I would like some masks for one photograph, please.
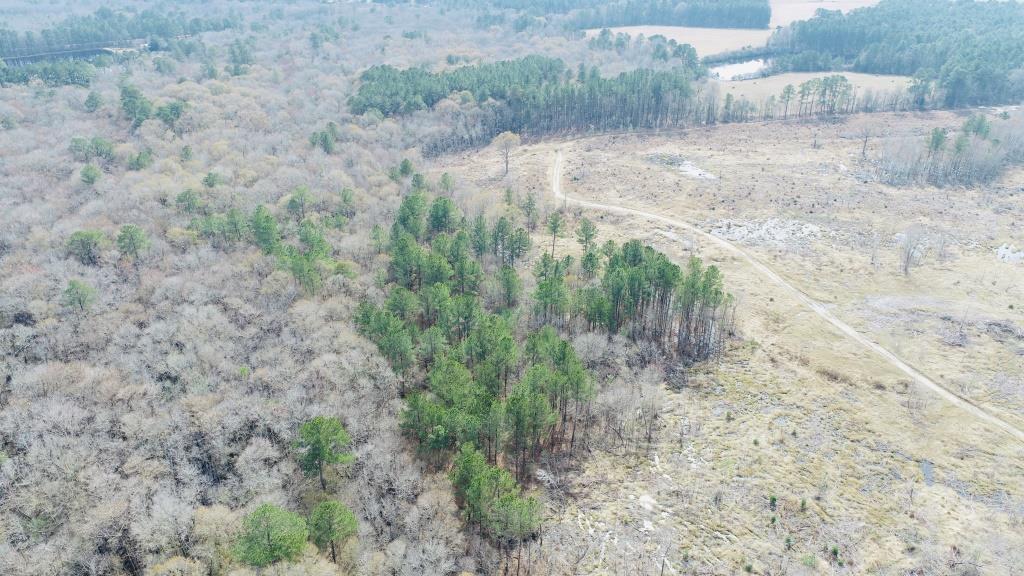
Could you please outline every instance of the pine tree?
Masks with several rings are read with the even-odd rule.
[[[81,181],[85,184],[91,186],[98,180],[101,175],[101,171],[95,166],[91,164],[87,164],[82,169],[80,175]]]
[[[483,215],[479,215],[474,219],[471,234],[471,243],[473,250],[475,256],[480,257],[489,250],[491,245],[486,221]]]
[[[144,231],[139,226],[132,224],[127,224],[122,227],[116,241],[119,250],[123,257],[137,261],[141,253],[148,249],[150,242]]]
[[[502,306],[506,308],[512,308],[516,306],[522,289],[522,283],[515,269],[507,265],[502,267],[498,274],[498,282],[500,290]]]
[[[138,128],[143,122],[151,117],[153,110],[152,104],[141,92],[137,87],[126,85],[121,87],[121,100],[122,110],[127,118],[131,121],[131,126],[133,130]]]
[[[102,247],[105,242],[105,238],[102,232],[95,230],[84,230],[74,232],[69,238],[67,244],[67,249],[70,255],[71,255],[84,265],[95,265],[99,263]]]
[[[255,210],[251,219],[250,225],[255,242],[266,254],[273,254],[278,248],[280,240],[280,236],[276,219],[265,206],[259,205]]]
[[[428,220],[428,225],[430,232],[434,234],[441,233],[451,233],[455,231],[456,227],[461,219],[461,214],[451,199],[445,196],[441,196],[434,199],[430,206]]]
[[[96,300],[96,290],[92,287],[83,281],[77,280],[70,280],[62,296],[62,301],[65,306],[80,313],[82,313],[89,309]]]
[[[547,225],[547,230],[552,236],[551,258],[553,259],[555,255],[555,243],[557,239],[562,233],[564,223],[564,219],[561,213],[556,211],[551,213],[548,218]]]
[[[320,550],[330,549],[332,562],[337,563],[337,544],[356,534],[358,524],[354,513],[339,501],[330,500],[319,503],[311,514],[309,520],[309,529],[311,538]]]
[[[87,112],[94,113],[102,106],[103,102],[102,98],[96,91],[90,91],[84,102],[84,108]]]
[[[535,197],[532,192],[527,194],[526,198],[521,208],[527,224],[528,229],[532,232],[536,229],[538,213],[538,207]]]
[[[583,217],[580,221],[576,231],[577,239],[583,249],[584,253],[589,252],[594,245],[595,240],[597,236],[597,228],[591,221]]]
[[[299,430],[299,437],[295,444],[300,453],[299,462],[304,473],[308,476],[316,475],[319,479],[322,491],[327,489],[323,470],[329,465],[343,464],[351,462],[354,458],[347,450],[352,440],[338,418],[317,416],[303,424]]]
[[[299,557],[306,544],[308,533],[305,520],[300,516],[270,504],[263,504],[245,517],[241,533],[235,546],[235,555],[242,562],[260,568],[284,560],[293,560]]]
[[[290,195],[286,205],[288,212],[298,221],[303,220],[306,216],[306,210],[311,201],[308,187],[304,186],[298,186]]]

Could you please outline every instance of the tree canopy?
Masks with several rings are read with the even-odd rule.
[[[305,547],[308,536],[308,532],[305,520],[298,515],[271,504],[262,504],[245,517],[241,534],[235,544],[235,554],[240,561],[256,567],[264,567],[279,561],[296,559]]]
[[[691,99],[690,80],[706,73],[696,61],[669,71],[638,69],[606,78],[595,68],[580,67],[573,75],[561,60],[538,56],[528,56],[521,59],[461,67],[437,73],[418,68],[400,70],[387,65],[375,66],[363,73],[357,93],[348,100],[352,111],[358,115],[375,109],[386,116],[396,116],[430,108],[452,95],[478,103],[485,109],[480,128],[469,131],[454,128],[451,133],[425,145],[424,153],[433,154],[450,149],[485,144],[500,133],[541,134],[570,130],[648,128],[677,125],[693,119],[697,112]]]
[[[343,541],[356,533],[358,527],[357,520],[352,511],[343,504],[335,500],[330,500],[319,503],[310,515],[309,526],[312,540],[321,551],[330,550],[333,563],[337,563],[337,543]]]
[[[299,464],[306,476],[318,476],[322,489],[326,489],[326,482],[324,476],[325,466],[351,462],[354,458],[347,450],[351,442],[351,438],[338,418],[331,417],[317,416],[306,422],[299,428],[299,437],[295,444],[300,453]]]
[[[151,9],[134,12],[101,8],[92,14],[70,16],[52,27],[37,31],[28,31],[21,33],[6,29],[0,29],[0,57],[10,58],[22,55],[52,51],[82,44],[105,43],[139,39],[147,40],[171,38],[230,28],[236,24],[232,19],[209,19],[198,17],[188,17],[180,11],[161,12]]]
[[[896,74],[914,76],[920,91],[937,90],[936,101],[946,107],[1007,102],[1024,96],[1024,6],[1016,2],[985,2],[981,1],[933,2],[926,0],[883,0],[876,5],[855,10],[845,14],[839,11],[819,10],[814,18],[796,23],[774,34],[770,45],[779,52],[772,62],[777,70],[805,71],[843,69],[880,74]]]
[[[529,234],[509,215],[490,222],[482,215],[470,219],[453,216],[458,211],[446,196],[429,200],[424,182],[410,167],[408,171],[413,187],[398,207],[387,247],[389,258],[384,305],[364,301],[356,312],[356,323],[403,377],[414,382],[422,374],[422,384],[413,383],[400,418],[402,431],[417,444],[420,454],[435,468],[451,467],[451,478],[467,519],[495,540],[515,542],[529,537],[539,524],[539,505],[519,487],[544,454],[575,449],[578,427],[586,428],[595,385],[573,345],[555,329],[598,331],[650,342],[688,361],[700,361],[719,353],[730,324],[731,301],[723,289],[721,273],[694,258],[685,272],[656,250],[637,241],[597,250],[597,227],[586,219],[580,222],[576,233],[591,262],[587,283],[573,287],[566,279],[576,266],[573,257],[554,258],[554,241],[569,228],[564,213],[551,212],[545,224],[553,243],[534,268],[538,283],[530,306],[523,306],[522,284],[515,266],[529,247]],[[480,279],[466,281],[459,270],[493,271],[496,297],[485,299]],[[517,326],[520,313],[529,316],[533,327],[524,334]],[[594,279],[602,259],[607,259],[603,279]]]
[[[519,11],[531,16],[540,17],[563,14],[567,14],[567,25],[574,29],[618,26],[655,25],[724,28],[768,28],[771,15],[771,7],[768,0],[689,0],[682,2],[671,0],[614,0],[609,2],[600,0],[487,0],[483,3],[470,0],[446,0],[446,4],[453,6],[483,7],[496,10],[507,9]]]

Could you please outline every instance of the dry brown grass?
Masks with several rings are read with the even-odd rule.
[[[581,573],[625,573],[643,559],[663,554],[673,572],[740,573],[748,563],[756,573],[951,573],[951,563],[978,562],[985,574],[1015,574],[1024,561],[1024,445],[910,383],[901,372],[831,328],[740,259],[683,232],[637,218],[593,213],[604,238],[639,237],[681,261],[693,252],[721,267],[738,301],[743,338],[716,369],[693,379],[699,386],[669,397],[659,439],[645,453],[630,455],[595,453],[572,478],[573,498],[565,508],[551,507],[553,534],[584,531],[592,548],[580,565]],[[784,123],[733,125],[660,136],[612,136],[532,145],[517,152],[509,182],[518,193],[546,194],[554,150],[565,152],[567,194],[672,215],[734,239],[814,298],[830,304],[834,313],[936,380],[1007,421],[1024,427],[1024,341],[1006,327],[1024,327],[1024,265],[998,262],[991,250],[1006,241],[1024,247],[1024,197],[1010,174],[1002,187],[986,190],[896,189],[871,182],[869,164],[861,161],[861,134],[924,135],[934,126],[956,127],[963,119],[954,114],[856,116],[838,124]],[[898,274],[894,234],[917,222],[948,235],[942,256],[937,244],[908,278]],[[445,168],[498,194],[499,156],[490,150],[445,160]],[[651,154],[677,154],[718,179],[698,179],[650,159]],[[950,345],[949,331],[966,331],[966,345]],[[877,135],[868,141],[868,159],[881,147]],[[777,510],[769,510],[769,497],[777,496]],[[842,567],[830,553],[837,546]]]
[[[792,85],[798,89],[800,84],[815,78],[819,78],[840,73],[848,79],[858,94],[862,95],[867,91],[879,94],[898,92],[904,90],[909,84],[911,78],[904,76],[890,76],[845,72],[829,72],[801,73],[793,72],[749,80],[729,81],[717,81],[721,95],[731,94],[736,98],[744,97],[753,102],[759,103],[771,96],[779,97],[786,85]]]

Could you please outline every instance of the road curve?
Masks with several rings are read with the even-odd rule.
[[[638,209],[571,198],[563,194],[561,186],[563,154],[557,150],[551,176],[551,188],[556,199],[586,208],[613,213],[636,216],[660,222],[686,230],[742,258],[761,274],[785,290],[813,312],[851,339],[877,354],[912,378],[916,382],[955,406],[1005,431],[1024,443],[1024,431],[1005,421],[935,382],[905,362],[889,350],[874,342],[834,315],[821,303],[811,298],[767,266],[738,246],[686,222]]]

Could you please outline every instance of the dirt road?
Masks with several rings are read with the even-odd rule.
[[[843,334],[880,356],[909,376],[916,382],[955,406],[1005,431],[1024,443],[1024,431],[1003,420],[938,384],[902,360],[892,352],[871,340],[832,314],[825,306],[811,298],[767,266],[738,246],[688,223],[657,214],[637,209],[566,197],[561,190],[563,153],[558,151],[555,157],[551,178],[551,188],[556,198],[582,207],[612,213],[636,216],[660,222],[686,230],[740,257],[761,274],[785,290],[818,316],[829,323]]]

